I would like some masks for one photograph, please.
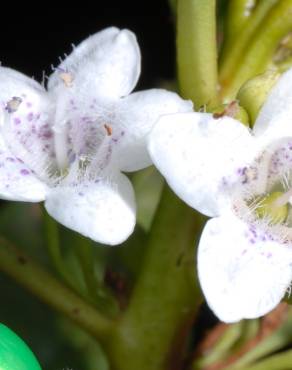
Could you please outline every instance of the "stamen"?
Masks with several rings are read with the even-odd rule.
[[[9,113],[13,113],[17,111],[19,107],[22,102],[22,99],[19,97],[12,97],[12,99],[8,101],[5,108],[8,112]]]
[[[59,75],[61,79],[64,83],[66,87],[71,87],[73,83],[73,78],[72,74],[71,74],[68,72],[61,72],[63,73],[59,73],[61,74]]]
[[[112,135],[112,131],[113,131],[111,126],[107,124],[104,124],[104,127],[106,131],[108,136],[111,136]]]

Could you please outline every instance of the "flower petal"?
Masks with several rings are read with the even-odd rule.
[[[266,154],[268,161],[268,182],[267,191],[273,191],[273,187],[278,184],[282,183],[283,184],[289,183],[289,174],[291,170],[292,158],[292,138],[287,138],[287,137],[280,140],[275,140],[274,142],[270,142],[266,149]],[[284,188],[285,189],[288,185],[285,185]]]
[[[0,199],[11,200],[33,202],[44,201],[47,191],[46,184],[40,181],[31,170],[31,169],[26,166],[20,158],[14,156],[5,145],[1,138],[0,141]]]
[[[52,161],[53,155],[53,133],[51,127],[51,104],[43,87],[33,80],[22,74],[8,68],[0,67],[0,83],[1,87],[0,98],[0,112],[2,123],[1,128],[1,132],[6,144],[14,155],[22,160],[32,170],[41,178],[46,180],[48,177],[48,170]]]
[[[114,27],[110,27],[88,38],[75,48],[71,54],[64,60],[50,77],[48,85],[50,90],[55,90],[57,87],[57,94],[71,92],[72,96],[76,96],[77,104],[90,103],[91,98],[98,96],[103,99],[107,97],[115,99],[129,94],[136,85],[140,72],[140,51],[134,34],[128,30],[120,30]]]
[[[253,225],[244,222],[230,213],[221,216],[210,220],[204,228],[199,245],[198,258],[198,270],[200,283],[208,304],[214,312],[224,322],[235,322],[245,318],[254,318],[264,315],[273,309],[282,299],[292,280],[292,251],[291,246],[286,245],[274,239],[268,229],[263,227],[259,224]]]
[[[292,69],[290,69],[282,75],[272,89],[261,110],[260,111],[253,130],[256,136],[264,135],[271,141],[284,136],[291,136],[292,102]]]
[[[105,179],[94,182],[83,182],[77,185],[63,185],[61,184],[50,192],[45,203],[45,207],[50,215],[63,225],[76,231],[98,242],[111,245],[119,244],[126,240],[133,231],[135,224],[135,203],[133,189],[131,184],[125,175],[117,175],[110,180]]]
[[[160,89],[152,89],[150,90],[134,93],[120,101],[116,110],[116,119],[113,120],[113,125],[112,129],[114,135],[116,130],[121,133],[115,142],[115,155],[118,162],[118,167],[123,171],[135,171],[148,166],[152,163],[146,148],[146,138],[153,126],[162,115],[175,113],[192,112],[193,104],[189,101],[183,100],[175,93]]]
[[[192,207],[209,216],[219,215],[221,208],[228,206],[230,199],[230,189],[237,184],[248,185],[253,179],[248,177],[244,169],[246,164],[251,163],[255,157],[254,141],[246,127],[233,119],[226,117],[219,119],[213,119],[212,115],[204,113],[186,113],[166,116],[162,117],[155,126],[151,133],[148,148],[154,164],[166,179],[172,189],[187,203]]]

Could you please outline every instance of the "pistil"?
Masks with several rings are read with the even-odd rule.
[[[54,127],[54,134],[55,150],[57,165],[61,172],[65,171],[68,166],[67,145],[67,128],[66,124],[61,124],[56,127]]]
[[[62,115],[58,117],[58,110],[56,116],[58,124],[54,126],[55,138],[55,149],[56,159],[58,167],[63,174],[67,168],[69,163],[68,160],[68,150],[67,146],[68,132],[68,128],[67,121],[63,119]],[[68,91],[69,91],[73,84],[74,77],[71,73],[66,70],[59,68],[60,70],[59,76]]]
[[[292,188],[285,193],[284,193],[278,198],[274,201],[274,206],[277,207],[281,207],[289,203],[290,203],[290,199],[292,196]]]

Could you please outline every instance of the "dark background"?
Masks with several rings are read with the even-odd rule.
[[[72,42],[76,45],[88,36],[106,27],[114,25],[123,28],[128,28],[136,33],[142,52],[142,75],[137,89],[152,87],[158,83],[158,79],[170,79],[174,74],[174,21],[168,8],[167,0],[123,1],[111,0],[94,1],[89,4],[85,2],[77,2],[77,5],[61,2],[45,2],[36,4],[11,2],[5,3],[4,10],[1,10],[0,31],[0,59],[3,65],[14,68],[38,79],[42,80],[42,70],[49,74],[51,70],[51,64],[58,65],[58,57],[63,57],[64,53],[70,54]]]

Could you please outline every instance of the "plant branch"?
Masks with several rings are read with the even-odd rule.
[[[192,99],[197,109],[202,105],[213,106],[217,104],[217,87],[218,83],[217,72],[217,56],[216,33],[216,0],[178,0],[177,15],[177,55],[178,77],[181,95],[185,98]]]

